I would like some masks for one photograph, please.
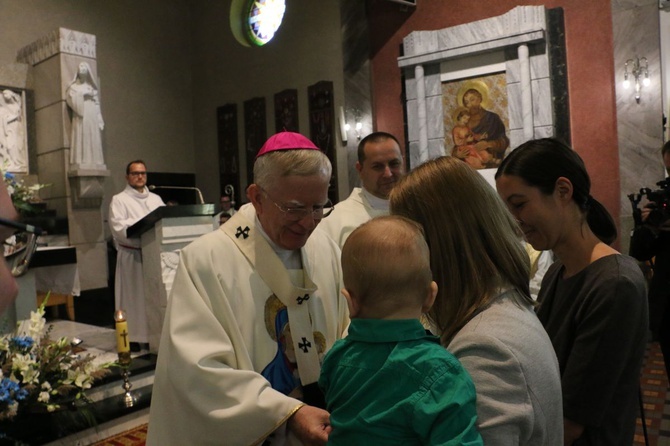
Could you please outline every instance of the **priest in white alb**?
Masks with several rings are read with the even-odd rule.
[[[355,166],[358,172],[361,183],[361,188],[355,187],[349,197],[338,204],[328,219],[323,221],[318,230],[326,233],[342,248],[346,240],[352,231],[362,224],[375,217],[389,214],[389,194],[398,181],[405,173],[403,159],[398,140],[391,134],[384,132],[374,132],[362,139],[358,146],[358,160]]]
[[[127,184],[123,191],[113,196],[109,209],[109,223],[117,253],[117,257],[115,277],[115,306],[117,310],[121,309],[125,311],[132,350],[137,350],[149,342],[149,333],[144,295],[141,244],[140,238],[129,238],[126,232],[128,228],[155,209],[165,205],[160,196],[149,191],[146,186],[147,178],[146,164],[141,160],[136,160],[129,163],[126,168],[126,176]]]
[[[271,137],[260,150],[254,163],[254,183],[246,190],[250,201],[217,230],[201,237],[182,250],[165,317],[153,388],[147,445],[244,445],[325,444],[330,431],[329,414],[323,408],[323,397],[317,385],[322,357],[343,334],[348,322],[347,306],[341,294],[340,250],[330,238],[314,230],[330,207],[327,192],[332,169],[329,160],[310,140],[297,133],[281,132]]]

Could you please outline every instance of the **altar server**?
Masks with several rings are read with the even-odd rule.
[[[340,250],[330,238],[314,230],[330,207],[327,193],[332,169],[327,157],[310,141],[298,133],[282,132],[271,137],[260,150],[254,165],[254,183],[246,190],[250,201],[217,230],[201,237],[183,249],[166,312],[154,382],[147,445],[217,444],[242,445],[325,444],[330,431],[329,412],[316,406],[324,404],[317,384],[322,357],[342,334],[348,322],[347,305],[339,292],[341,288]]]
[[[126,170],[127,185],[123,191],[113,196],[109,210],[109,223],[115,246],[117,250],[117,258],[115,278],[115,306],[117,310],[121,309],[125,311],[127,320],[132,350],[139,351],[140,345],[148,343],[149,334],[144,296],[141,245],[140,238],[128,238],[126,232],[128,228],[158,207],[165,205],[162,199],[156,194],[150,192],[146,186],[147,178],[147,171],[145,163],[141,160],[135,160],[128,164]]]
[[[405,174],[403,159],[398,140],[391,134],[384,132],[374,132],[362,139],[358,147],[358,159],[356,166],[361,182],[362,187],[354,189],[347,199],[337,204],[332,214],[320,225],[319,229],[327,233],[341,248],[351,232],[359,226],[375,217],[389,214],[389,194],[397,182]]]

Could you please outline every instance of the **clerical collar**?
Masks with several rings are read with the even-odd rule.
[[[139,191],[128,184],[127,186],[126,184],[126,190],[131,192],[134,196],[135,195],[140,198],[145,198],[149,196],[149,191],[147,187],[145,186],[143,192],[139,192]]]
[[[369,192],[362,186],[362,191],[364,195],[370,204],[372,208],[382,210],[389,211],[389,200],[380,198],[373,195]]]
[[[288,250],[280,247],[272,241],[264,230],[259,220],[257,214],[255,217],[255,222],[256,228],[269,244],[270,246],[277,255],[287,269],[302,269],[302,264],[300,250]]]

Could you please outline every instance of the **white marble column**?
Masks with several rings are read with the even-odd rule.
[[[426,102],[426,92],[424,76],[424,68],[421,64],[415,66],[415,78],[417,94],[417,117],[419,140],[419,157],[421,163],[429,160],[427,123]]]
[[[82,290],[87,290],[108,287],[107,246],[101,208],[104,192],[104,181],[110,174],[105,165],[71,165],[70,158],[72,120],[67,103],[68,88],[74,81],[82,63],[86,64],[92,77],[97,79],[96,46],[96,36],[63,28],[58,28],[19,50],[17,57],[19,62],[31,65],[34,78],[35,117],[37,166],[41,182],[49,183],[53,186],[43,190],[43,197],[47,202],[50,209],[56,210],[58,215],[67,215],[69,243],[76,248]]]
[[[518,55],[520,66],[520,82],[522,113],[523,131],[524,139],[527,140],[533,139],[534,135],[534,127],[532,98],[531,75],[529,55],[529,49],[527,44],[521,44],[518,48]]]

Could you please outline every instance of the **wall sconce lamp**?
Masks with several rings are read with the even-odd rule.
[[[340,114],[339,118],[341,135],[343,143],[346,143],[348,138],[348,133],[351,129],[352,126],[346,121],[345,116],[344,108],[340,106]],[[357,140],[361,140],[361,131],[363,127],[362,121],[358,110],[354,110],[353,112],[355,116],[354,127],[355,133]]]
[[[624,71],[624,78],[623,85],[624,89],[629,89],[631,82],[629,79],[629,74],[633,76],[635,92],[635,99],[637,103],[640,103],[640,92],[641,88],[640,79],[642,75],[642,85],[646,87],[650,85],[651,82],[649,77],[648,62],[646,57],[639,58],[635,56],[635,59],[629,59],[625,62]],[[629,70],[629,64],[630,66],[630,73]]]
[[[360,140],[361,138],[362,123],[358,118],[355,123],[354,127],[357,140]],[[347,131],[351,130],[351,125],[348,123],[344,125]]]

